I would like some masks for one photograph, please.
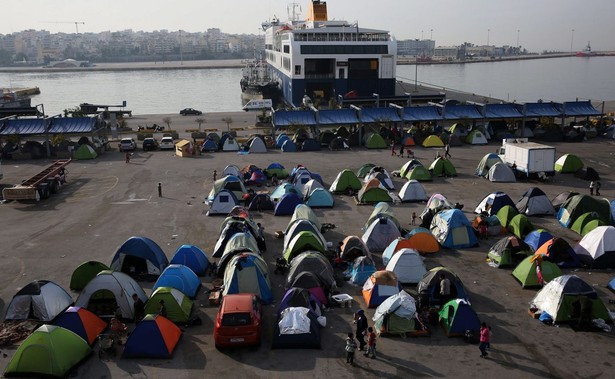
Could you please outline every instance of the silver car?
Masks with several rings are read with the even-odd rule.
[[[160,141],[159,146],[160,150],[171,149],[175,149],[175,146],[173,138],[168,136],[164,136]]]

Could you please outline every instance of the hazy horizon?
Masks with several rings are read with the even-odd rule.
[[[329,18],[356,22],[365,27],[388,30],[399,40],[410,39],[434,39],[437,46],[457,45],[467,42],[479,45],[519,45],[533,52],[581,50],[590,42],[594,51],[615,50],[615,23],[612,18],[615,13],[615,0],[595,0],[587,2],[572,0],[545,0],[541,1],[521,0],[510,2],[479,0],[443,0],[436,2],[426,2],[414,0],[387,0],[383,1],[351,0],[327,0]],[[157,30],[203,32],[210,28],[218,28],[229,34],[262,34],[260,23],[276,16],[283,21],[287,19],[288,0],[270,0],[255,2],[232,0],[224,2],[189,0],[174,3],[158,0],[104,1],[105,8],[93,7],[93,3],[74,0],[27,0],[19,2],[11,2],[3,6],[4,15],[10,15],[0,25],[0,34],[9,34],[31,29],[48,31],[52,33],[75,33],[77,21],[80,33],[128,30],[151,32]],[[308,0],[295,1],[301,6],[299,13],[303,16],[307,12]]]

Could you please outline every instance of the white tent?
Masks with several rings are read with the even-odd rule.
[[[490,168],[488,173],[486,177],[488,179],[492,182],[516,182],[516,178],[514,173],[510,167],[504,163],[496,163]]]
[[[305,200],[312,192],[314,189],[319,188],[324,188],[324,187],[319,181],[314,179],[310,179],[303,187],[302,190],[302,194]]]
[[[399,282],[404,284],[409,283],[418,283],[427,271],[423,259],[415,249],[404,248],[393,254],[385,269],[394,272],[397,276]]]
[[[380,217],[374,220],[364,233],[362,239],[365,243],[371,252],[381,252],[394,240],[402,236],[395,222],[388,217]]]
[[[235,176],[239,177],[240,179],[242,176],[241,171],[237,166],[233,165],[230,165],[226,166],[222,173],[221,178],[228,175]]]
[[[399,196],[402,202],[414,202],[427,201],[428,197],[424,188],[421,183],[416,180],[410,180],[404,184],[399,193]]]
[[[210,204],[210,208],[208,212],[207,211],[207,216],[218,215],[225,215],[229,214],[234,207],[240,203],[237,198],[231,190],[223,189],[216,194],[213,200]]]
[[[295,175],[292,183],[297,189],[300,193],[303,193],[303,189],[306,184],[312,179],[311,173],[306,169],[299,169]]]
[[[584,236],[578,244],[573,248],[580,260],[588,264],[593,268],[615,268],[615,227],[611,226],[598,226]]]
[[[222,151],[238,151],[240,148],[236,138],[229,136],[225,138],[222,146]]]
[[[121,272],[107,270],[101,272],[88,283],[79,296],[75,304],[78,307],[88,308],[91,298],[104,291],[113,294],[115,301],[121,312],[122,318],[130,319],[134,319],[134,309],[132,295],[136,294],[144,303],[149,299],[139,284],[132,278],[128,275]]]
[[[263,140],[259,137],[254,137],[251,142],[249,146],[249,152],[252,153],[267,153],[267,149],[265,144]]]
[[[375,311],[372,319],[374,322],[376,332],[380,334],[382,330],[381,326],[385,323],[386,316],[393,314],[398,317],[403,319],[410,320],[408,326],[409,330],[414,330],[414,319],[416,315],[416,304],[414,298],[403,290],[397,294],[389,297],[380,304]]]
[[[21,320],[33,318],[40,321],[47,322],[52,320],[70,306],[73,302],[72,297],[61,287],[57,284],[50,281],[43,280],[30,283],[21,289],[13,298],[7,308],[5,320]]]
[[[479,130],[474,130],[466,137],[465,142],[469,144],[476,145],[481,145],[488,144],[488,142],[486,136]]]

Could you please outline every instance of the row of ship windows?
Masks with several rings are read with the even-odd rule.
[[[308,55],[308,54],[319,55],[349,55],[372,54],[388,54],[388,45],[301,45],[300,50],[301,54]],[[290,45],[283,45],[283,53],[290,54]],[[265,48],[273,50],[270,45]]]
[[[297,41],[389,41],[390,38],[388,33],[318,33],[299,33],[295,32],[294,35],[294,40]]]

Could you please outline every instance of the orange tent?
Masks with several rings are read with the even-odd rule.
[[[406,240],[409,248],[412,248],[418,251],[422,254],[429,254],[438,252],[440,250],[440,246],[437,240],[432,234],[428,233],[416,233]]]
[[[396,274],[390,271],[383,270],[376,272],[370,276],[365,283],[362,290],[362,293],[368,308],[374,308],[381,304],[385,300],[389,297],[398,293],[403,289],[398,282]]]

